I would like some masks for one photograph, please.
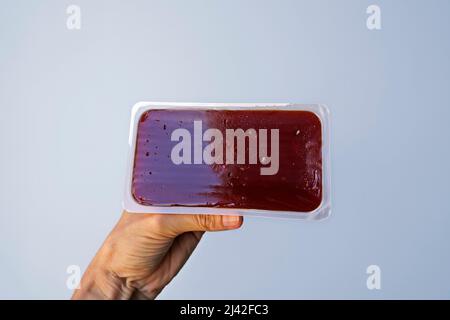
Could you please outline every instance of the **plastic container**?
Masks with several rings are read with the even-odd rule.
[[[192,103],[138,102],[132,109],[129,139],[129,152],[123,206],[126,211],[134,213],[242,215],[318,220],[328,217],[331,211],[330,186],[330,161],[329,110],[323,105],[276,103]],[[206,151],[206,146],[213,142],[220,142],[211,154]],[[208,129],[216,129],[214,138],[205,134]],[[239,128],[246,134],[239,143]],[[239,161],[239,152],[246,152]],[[256,158],[250,155],[256,153]]]

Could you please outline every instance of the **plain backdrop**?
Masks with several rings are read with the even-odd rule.
[[[332,217],[320,223],[256,218],[247,218],[241,230],[207,234],[181,272],[161,294],[160,299],[205,298],[308,299],[323,298],[450,298],[450,168],[450,59],[450,2],[445,0],[421,1],[360,1],[300,1],[196,0],[186,1],[0,0],[0,291],[0,298],[69,298],[72,292],[66,287],[67,267],[74,264],[84,269],[120,216],[125,170],[130,109],[136,101],[255,102],[327,103],[332,113]],[[366,27],[367,7],[373,3],[381,7],[382,30],[370,30]],[[73,3],[81,8],[81,30],[66,29],[66,8]],[[381,268],[381,290],[366,289],[366,268],[374,263]]]

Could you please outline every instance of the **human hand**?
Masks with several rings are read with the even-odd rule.
[[[239,216],[154,214],[135,214],[123,212],[122,217],[107,238],[86,271],[81,281],[80,288],[75,291],[72,299],[154,299],[178,272],[187,260],[197,245],[205,231],[218,231],[236,229],[242,225],[243,218]]]

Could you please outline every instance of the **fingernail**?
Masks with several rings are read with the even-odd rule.
[[[229,227],[238,226],[240,222],[240,217],[238,216],[222,216],[222,222],[224,227]]]

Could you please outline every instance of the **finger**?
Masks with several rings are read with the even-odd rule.
[[[219,231],[237,229],[243,224],[243,216],[231,215],[175,215],[169,214],[167,215],[161,215],[160,221],[162,229],[169,230],[176,234],[180,234],[191,231]]]

